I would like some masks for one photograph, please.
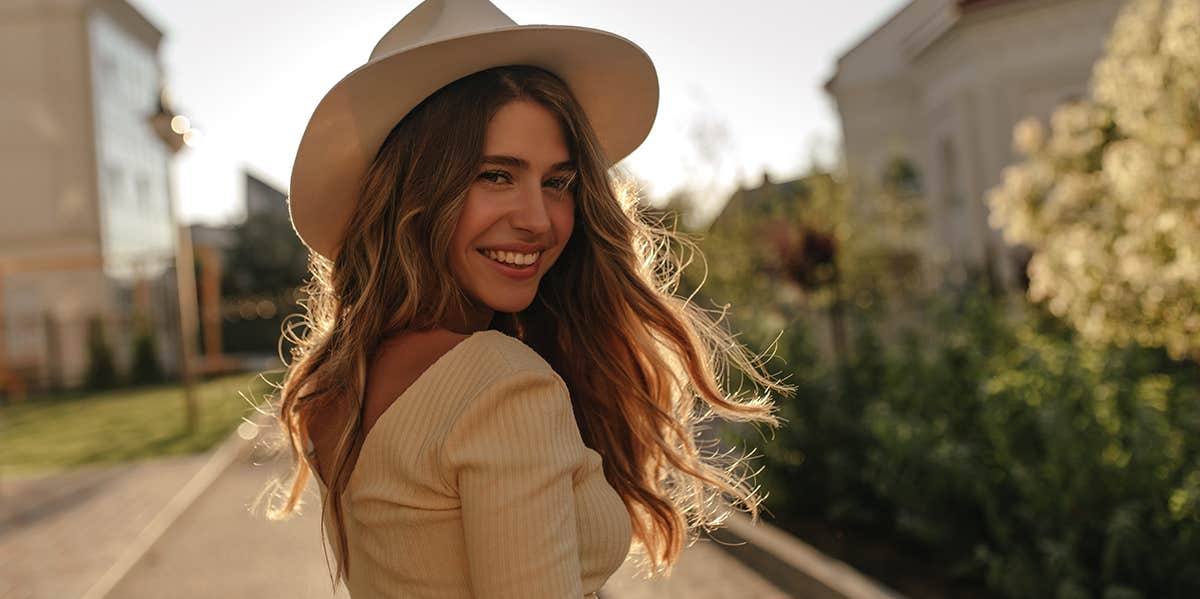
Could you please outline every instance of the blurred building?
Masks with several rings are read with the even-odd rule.
[[[128,368],[132,353],[135,314],[151,319],[159,359],[168,372],[177,368],[176,301],[173,295],[174,220],[168,186],[169,151],[148,120],[159,111],[163,76],[158,53],[163,33],[124,0],[3,0],[0,9],[0,103],[0,199],[7,215],[0,222],[0,375],[10,382],[17,378],[33,386],[73,386],[83,381],[88,365],[87,320],[100,317],[119,372]]]
[[[256,174],[246,171],[243,175],[246,219],[239,223],[226,225],[193,224],[189,227],[198,269],[197,284],[202,354],[200,371],[220,371],[246,367],[262,369],[273,367],[274,363],[264,366],[264,355],[269,358],[278,341],[283,308],[280,299],[263,293],[255,284],[264,281],[263,272],[245,268],[247,254],[253,254],[256,260],[263,260],[265,268],[279,274],[286,272],[295,252],[303,252],[291,227],[286,193]],[[281,239],[287,245],[282,252],[264,251],[278,245]],[[267,243],[257,243],[256,238],[271,237]]]
[[[1000,234],[987,225],[986,191],[1000,183],[1003,168],[1019,159],[1011,147],[1012,129],[1019,120],[1031,116],[1047,120],[1055,107],[1065,101],[1087,95],[1092,66],[1101,55],[1122,0],[914,0],[838,59],[836,73],[826,85],[840,112],[847,165],[864,182],[878,183],[896,163],[911,165],[927,207],[931,263],[953,278],[974,271],[1004,289],[1021,284],[1025,251],[1005,246]]]
[[[290,218],[286,193],[277,187],[252,173],[245,172],[245,197],[247,218],[258,216],[267,216],[279,222],[288,222],[290,228]]]
[[[778,182],[771,179],[769,174],[764,171],[759,185],[751,188],[741,185],[733,192],[708,228],[720,227],[742,218],[771,216],[783,208],[784,204],[795,201],[804,201],[810,193],[807,177]]]

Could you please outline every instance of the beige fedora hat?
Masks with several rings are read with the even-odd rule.
[[[650,57],[634,43],[610,32],[583,27],[552,25],[519,25],[487,0],[425,0],[390,29],[375,46],[368,61],[333,86],[319,103],[305,128],[293,166],[288,203],[295,233],[313,252],[333,259],[358,196],[364,172],[393,127],[420,102],[444,86],[470,74],[500,65],[527,65],[541,67],[561,77],[572,90],[597,133],[604,151],[613,165],[642,144],[655,120],[659,98],[658,77]]]

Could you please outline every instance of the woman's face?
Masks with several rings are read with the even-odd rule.
[[[564,249],[574,225],[574,199],[565,187],[574,172],[562,127],[554,115],[536,102],[517,100],[504,105],[488,123],[483,159],[469,190],[452,238],[450,264],[453,275],[461,287],[483,308],[504,312],[520,312],[533,301],[540,281]]]

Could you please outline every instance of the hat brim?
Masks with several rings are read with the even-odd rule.
[[[641,48],[623,37],[601,30],[573,26],[519,25],[410,47],[371,61],[347,75],[324,95],[309,121],[298,148],[292,171],[288,201],[293,227],[303,242],[313,251],[332,259],[356,201],[368,165],[392,128],[420,102],[444,86],[470,74],[501,65],[531,65],[547,69],[564,80],[579,101],[598,136],[600,144],[613,165],[628,155],[643,142],[654,124],[659,100],[658,76],[651,60]]]

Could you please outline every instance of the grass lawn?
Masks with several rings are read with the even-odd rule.
[[[159,456],[193,453],[207,450],[230,434],[243,419],[255,414],[246,396],[258,404],[263,404],[263,394],[271,389],[254,372],[217,377],[197,383],[198,427],[191,435],[186,432],[182,385],[177,383],[117,389],[98,392],[76,392],[28,400],[0,407],[0,471],[7,475],[54,471],[89,464],[121,462]]]

